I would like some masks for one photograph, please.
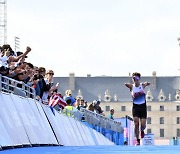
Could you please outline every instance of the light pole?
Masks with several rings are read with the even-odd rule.
[[[20,49],[20,38],[19,37],[15,37],[15,51],[16,53],[17,49]]]
[[[179,37],[178,36],[177,40],[180,47],[180,34]],[[178,69],[179,71],[180,69],[180,68]]]

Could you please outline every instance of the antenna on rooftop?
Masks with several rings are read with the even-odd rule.
[[[0,43],[1,47],[2,45],[7,43],[7,0],[0,0]]]

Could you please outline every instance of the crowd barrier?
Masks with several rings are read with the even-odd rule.
[[[26,97],[35,99],[35,89],[29,86],[23,82],[22,81],[18,81],[8,77],[4,76],[3,77],[0,73],[0,91],[2,91],[8,93],[12,93],[16,95]]]
[[[74,113],[74,118],[79,119],[81,118],[84,117],[85,124],[89,127],[93,128],[94,129],[99,132],[111,141],[115,143],[117,145],[124,145],[124,141],[126,141],[126,139],[128,144],[128,145],[132,145],[131,143],[133,139],[133,138],[132,134],[130,134],[128,139],[127,141],[126,137],[124,134],[124,133],[126,126],[122,125],[122,123],[124,120],[124,118],[120,118],[119,120],[113,120],[111,119],[96,113],[88,110],[84,108],[82,108],[80,113],[78,110],[75,115]],[[132,130],[132,125],[128,125],[127,128],[130,130]],[[128,123],[130,123],[129,119],[127,119]],[[83,113],[83,116],[82,115]]]
[[[114,145],[114,143],[110,141],[101,134],[93,129],[85,125],[81,122],[71,117],[66,116],[55,111],[55,116],[49,107],[44,105],[33,99],[19,96],[10,93],[0,92],[0,106],[1,104],[0,113],[0,147],[4,148],[9,147],[23,146],[54,145],[74,146],[95,145]]]
[[[73,146],[96,145],[106,145],[123,144],[124,139],[123,132],[124,130],[120,123],[85,109],[75,112],[65,111],[69,113],[62,113],[52,109],[45,105],[35,100],[35,90],[22,82],[17,81],[7,77],[0,75],[0,103],[2,107],[0,109],[0,123],[1,125],[0,130],[2,133],[0,136],[0,149],[6,147],[26,146],[43,145],[56,145]],[[84,118],[82,123],[82,117]]]

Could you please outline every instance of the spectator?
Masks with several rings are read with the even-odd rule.
[[[94,111],[94,103],[93,102],[88,106],[88,110],[92,111],[93,113]]]
[[[97,101],[95,100],[93,101],[94,105],[95,112],[104,116],[106,115],[104,114],[103,111],[100,106],[100,101]]]
[[[53,78],[54,72],[52,70],[48,70],[45,76],[44,80],[46,85],[45,84],[46,88],[45,90],[44,88],[43,97],[42,95],[42,100],[47,101],[48,99],[49,94],[54,90],[59,88],[58,87],[59,84],[58,84],[55,86],[53,86]]]
[[[47,91],[46,82],[45,84],[44,78],[46,73],[46,69],[43,67],[39,67],[39,80],[37,88],[39,88],[38,92],[39,90],[40,92],[40,98],[42,98],[44,91]]]
[[[108,118],[112,119],[113,120],[114,120],[114,116],[113,118],[114,113],[114,109],[111,109],[110,111],[110,115],[109,113]]]
[[[75,104],[74,102],[74,107],[78,108],[76,109],[79,110],[80,110],[80,105],[81,99],[79,98],[77,98]]]
[[[76,101],[72,96],[72,91],[70,90],[66,90],[64,98],[65,101],[69,99],[71,99],[71,105],[73,106]]]
[[[78,110],[70,104],[72,104],[71,100],[72,101],[71,99],[67,99],[66,101],[67,105],[64,109],[63,112],[64,113],[68,116],[73,116],[73,112]]]
[[[87,101],[84,101],[84,99],[81,99],[80,104],[80,108],[86,108],[87,106]]]

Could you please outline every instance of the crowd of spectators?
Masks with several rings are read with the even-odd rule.
[[[36,97],[37,100],[47,101],[49,97],[53,94],[54,91],[57,91],[58,87],[58,84],[54,86],[53,83],[53,77],[54,73],[52,69],[47,71],[44,67],[39,67],[35,66],[31,63],[26,61],[28,57],[27,55],[31,52],[31,48],[27,46],[25,52],[14,52],[9,44],[6,44],[1,47],[0,48],[0,74],[7,77],[11,78],[26,84],[35,89]],[[22,84],[17,84],[17,87],[22,88]]]
[[[66,90],[64,98],[63,95],[58,92],[58,88],[59,84],[58,82],[55,86],[53,80],[54,73],[53,70],[47,70],[43,67],[35,66],[31,63],[26,61],[28,57],[28,55],[31,51],[31,48],[27,46],[25,52],[14,52],[9,44],[6,44],[1,47],[0,48],[0,74],[7,77],[20,81],[35,89],[35,96],[36,100],[40,101],[43,103],[50,104],[48,105],[58,110],[63,109],[65,108],[66,110],[77,111],[77,110],[81,111],[82,108],[86,108],[94,112],[102,115],[105,116],[104,112],[103,111],[100,106],[100,101],[99,101],[94,100],[91,104],[90,102],[89,107],[84,99],[78,98],[75,99],[72,95],[72,91],[70,90]],[[16,85],[20,88],[22,88],[22,84],[20,84]]]

